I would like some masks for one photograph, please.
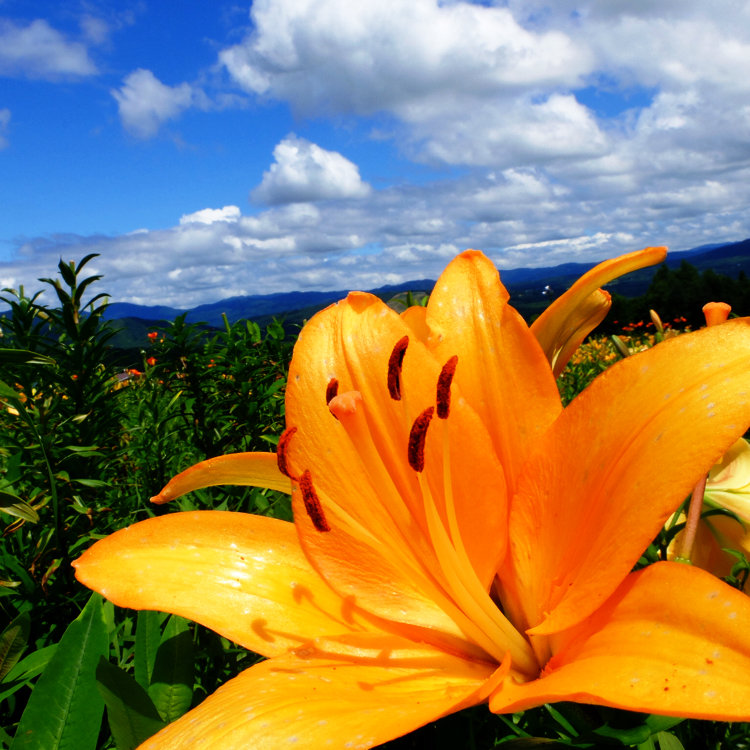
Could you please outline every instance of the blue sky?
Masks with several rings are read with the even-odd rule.
[[[435,277],[451,256],[469,246],[485,250],[501,268],[597,260],[654,243],[677,249],[750,237],[750,8],[728,0],[660,0],[463,2],[451,0],[270,0],[176,4],[146,1],[71,0],[65,3],[0,0],[0,286],[39,288],[36,278],[53,274],[59,258],[77,259],[96,251],[95,271],[105,274],[104,286],[117,301],[190,306],[234,295],[306,289],[370,288],[413,278]]]

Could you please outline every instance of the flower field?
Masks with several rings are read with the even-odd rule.
[[[102,749],[277,746],[426,748],[627,747],[658,750],[750,747],[750,654],[744,525],[750,460],[740,437],[750,421],[742,396],[750,385],[750,334],[739,320],[691,331],[684,318],[623,321],[616,336],[588,334],[609,310],[609,296],[597,290],[608,279],[658,260],[639,254],[596,272],[530,327],[507,305],[491,264],[480,254],[465,253],[449,266],[429,299],[399,315],[371,295],[357,294],[316,316],[300,335],[276,320],[265,328],[244,320],[214,330],[179,319],[149,331],[139,352],[115,351],[100,277],[87,275],[91,255],[77,263],[60,262],[57,277],[41,280],[55,303],[42,303],[40,291],[4,290],[7,313],[0,320],[0,746],[11,750]]]

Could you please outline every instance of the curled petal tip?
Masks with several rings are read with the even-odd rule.
[[[189,492],[211,486],[224,485],[253,486],[271,489],[291,494],[291,480],[278,469],[277,457],[275,453],[250,452],[230,454],[208,459],[192,466],[171,479],[163,489],[150,500],[156,504],[164,504]]]
[[[573,286],[550,305],[532,325],[531,329],[545,352],[556,376],[561,373],[571,355],[583,340],[604,318],[611,304],[609,294],[599,288],[624,274],[662,262],[667,255],[667,247],[655,245],[602,262],[583,275]]]

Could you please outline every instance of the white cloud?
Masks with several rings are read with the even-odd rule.
[[[231,205],[218,209],[212,209],[208,208],[200,210],[190,214],[183,215],[179,221],[180,225],[196,223],[203,224],[211,224],[217,222],[236,222],[240,217],[240,209],[236,206]]]
[[[81,18],[80,23],[81,30],[86,38],[96,45],[105,43],[109,38],[111,29],[109,24],[104,19],[91,15],[86,15]]]
[[[346,0],[256,0],[251,9],[254,30],[239,44],[224,50],[219,57],[229,72],[246,90],[287,100],[303,112],[339,111],[366,114],[385,109],[397,110],[416,101],[427,105],[435,94],[491,94],[531,86],[573,84],[588,68],[587,54],[576,48],[565,34],[554,31],[538,34],[522,28],[507,9],[462,3],[438,4],[437,0],[383,0],[377,3],[353,3]]]
[[[63,76],[89,76],[97,73],[97,67],[89,57],[86,47],[79,42],[67,40],[63,34],[50,26],[46,20],[36,19],[25,26],[6,19],[0,19],[0,75],[15,76],[25,76],[31,78],[57,78]]]
[[[241,215],[237,206],[201,210],[184,216],[173,228],[111,237],[64,236],[30,240],[19,248],[17,260],[0,264],[0,275],[35,291],[41,274],[53,275],[59,257],[75,259],[97,251],[96,272],[105,274],[102,286],[115,300],[189,307],[239,294],[260,294],[298,289],[367,289],[411,279],[435,277],[452,255],[469,246],[485,250],[501,268],[547,265],[577,260],[591,262],[644,246],[665,243],[682,250],[710,242],[732,241],[750,236],[750,219],[745,208],[750,200],[750,166],[721,182],[708,178],[686,184],[678,178],[655,178],[647,189],[626,195],[603,192],[584,175],[562,184],[541,169],[513,168],[427,184],[373,190],[366,201],[355,199],[279,205],[252,215]]]
[[[11,116],[11,111],[7,108],[2,108],[0,111],[0,151],[8,146],[7,132],[8,133]]]
[[[156,134],[161,124],[166,121],[177,117],[199,99],[201,93],[194,90],[190,84],[184,82],[176,86],[171,87],[160,82],[150,70],[139,69],[127,75],[121,88],[111,91],[112,96],[117,100],[120,117],[125,128],[134,135],[143,138],[148,138]]]
[[[415,157],[450,164],[480,166],[496,166],[531,165],[565,160],[587,158],[606,153],[609,147],[608,139],[589,110],[583,106],[571,95],[553,94],[542,101],[521,97],[506,103],[490,102],[473,104],[456,100],[449,115],[448,106],[436,117],[413,122],[411,140],[417,144]]]
[[[388,137],[396,137],[409,156],[416,160],[479,167],[531,167],[548,165],[560,177],[561,162],[587,161],[589,168],[617,162],[643,165],[645,171],[674,146],[669,131],[679,130],[675,160],[697,161],[706,142],[713,138],[720,162],[735,160],[739,144],[748,141],[747,96],[750,92],[750,6],[729,0],[718,0],[709,7],[695,0],[593,2],[589,0],[509,0],[499,7],[462,2],[384,0],[379,3],[353,3],[348,0],[255,0],[251,12],[252,28],[242,41],[221,51],[218,59],[238,85],[252,95],[288,102],[301,115],[345,114],[363,117],[382,112],[393,118]],[[622,115],[595,115],[574,94],[594,82],[614,94],[628,90],[652,92],[654,104],[652,122],[642,104]],[[665,119],[669,97],[688,103],[692,96],[696,107],[689,119]],[[718,108],[723,119],[719,128],[711,117]],[[723,132],[729,135],[725,151]],[[638,178],[620,183],[638,184]]]
[[[339,153],[327,150],[302,138],[290,134],[274,148],[274,162],[264,174],[261,185],[251,192],[251,200],[270,205],[288,203],[315,202],[319,200],[366,197],[370,192],[370,186],[362,181],[357,166]]]

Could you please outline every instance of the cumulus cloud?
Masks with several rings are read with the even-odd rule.
[[[240,217],[240,209],[236,206],[231,205],[218,209],[207,208],[188,214],[182,216],[179,221],[180,225],[193,224],[212,224],[216,222],[236,222]]]
[[[97,73],[97,67],[90,58],[87,49],[82,43],[67,39],[63,34],[51,27],[47,21],[38,19],[24,25],[5,19],[0,19],[0,75],[52,79],[64,76],[89,76]]]
[[[221,51],[219,61],[238,85],[256,97],[286,101],[301,115],[345,114],[361,117],[383,112],[392,118],[389,136],[395,136],[411,158],[434,163],[498,168],[549,165],[560,177],[561,162],[588,161],[590,165],[641,163],[650,174],[649,162],[675,143],[670,136],[679,130],[680,147],[673,152],[674,160],[697,160],[705,141],[727,132],[730,154],[719,144],[720,162],[736,159],[737,144],[748,138],[746,103],[750,88],[750,6],[719,0],[709,8],[695,0],[652,3],[646,1],[601,3],[590,0],[562,0],[554,5],[542,0],[508,0],[500,7],[464,2],[441,3],[436,0],[390,0],[367,4],[335,0],[255,0],[251,12],[251,29],[242,41]],[[592,83],[613,93],[647,93],[648,102],[611,115],[591,110],[583,93]],[[694,111],[666,118],[669,102]],[[717,128],[710,115],[735,109],[736,117],[727,116]]]
[[[302,138],[290,135],[277,144],[273,152],[274,162],[264,174],[261,184],[250,194],[253,201],[272,205],[276,204],[310,202],[329,199],[362,198],[370,194],[370,186],[361,179],[357,166],[339,153],[327,150]]]
[[[121,88],[112,90],[111,93],[118,103],[119,114],[124,127],[135,136],[142,138],[154,136],[163,122],[177,117],[200,98],[200,92],[193,89],[191,85],[185,82],[173,87],[163,84],[150,70],[139,69],[127,75]]]
[[[365,4],[334,0],[301,3],[296,0],[259,0],[252,5],[253,28],[243,41],[220,52],[220,61],[233,79],[250,94],[287,101],[301,114],[343,113],[364,116],[380,112],[391,114],[407,128],[407,141],[425,146],[423,156],[453,163],[474,163],[481,158],[493,164],[508,162],[514,143],[503,145],[503,132],[534,130],[544,109],[557,110],[553,115],[565,122],[573,113],[563,113],[556,98],[546,95],[540,105],[538,95],[581,85],[593,62],[587,45],[576,45],[567,34],[554,29],[537,32],[522,27],[507,8],[489,7],[464,2],[440,4],[435,0],[391,0]],[[460,126],[465,115],[478,111],[482,113],[472,118],[472,142],[491,141],[491,146],[467,156],[467,137],[440,137]],[[545,154],[565,146],[559,132],[541,144]],[[525,144],[534,148],[533,137]],[[585,123],[583,135],[592,128]]]
[[[11,111],[7,108],[2,108],[0,111],[0,150],[5,149],[8,145],[7,133],[9,129],[9,125],[11,117]]]
[[[230,74],[248,91],[286,99],[302,112],[353,111],[362,114],[413,105],[417,100],[427,107],[436,92],[485,94],[541,85],[573,84],[588,67],[587,53],[576,48],[565,34],[554,31],[535,33],[522,28],[507,9],[460,3],[438,4],[437,0],[384,0],[378,3],[351,3],[346,0],[322,0],[316,2],[293,0],[257,0],[252,7],[253,30],[240,44],[224,49],[219,58]]]

